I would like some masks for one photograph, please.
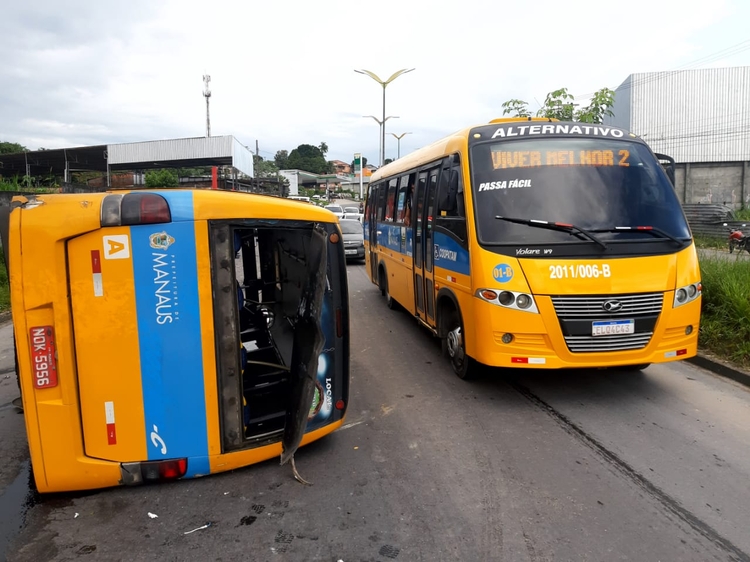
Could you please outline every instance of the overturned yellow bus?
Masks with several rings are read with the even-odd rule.
[[[2,235],[8,263],[19,376],[34,477],[39,492],[78,490],[200,476],[233,469],[282,455],[282,463],[291,459],[297,447],[329,434],[343,423],[348,400],[349,370],[349,315],[345,257],[336,217],[323,209],[279,198],[220,191],[171,189],[100,193],[17,196],[6,211],[7,229]]]

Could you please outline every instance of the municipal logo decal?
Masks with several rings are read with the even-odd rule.
[[[163,232],[157,233],[152,234],[149,238],[150,242],[150,246],[155,249],[164,250],[168,249],[170,245],[174,243],[175,239],[164,231]]]

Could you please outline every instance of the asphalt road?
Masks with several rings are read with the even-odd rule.
[[[48,498],[27,511],[23,531],[14,537],[8,553],[12,561],[94,559],[98,560],[411,561],[513,561],[580,560],[679,561],[750,560],[750,391],[686,363],[652,366],[643,373],[601,371],[503,374],[498,371],[473,384],[456,378],[439,352],[439,345],[406,314],[389,310],[360,265],[350,265],[352,319],[352,392],[346,426],[331,436],[297,452],[297,468],[314,486],[302,486],[276,461],[202,479],[159,486],[124,488]],[[22,417],[6,405],[0,407],[2,453],[7,462],[0,475],[5,491],[18,494],[18,470],[23,484],[25,447],[15,434],[22,430]],[[15,380],[0,380],[3,405],[13,393]],[[8,341],[8,327],[0,329],[0,342]],[[7,368],[7,357],[0,357],[0,371]]]

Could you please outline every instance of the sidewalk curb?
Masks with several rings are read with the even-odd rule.
[[[703,368],[721,376],[728,378],[746,386],[750,386],[750,373],[742,370],[726,362],[715,359],[700,353],[696,356],[688,359],[686,361],[699,367]]]

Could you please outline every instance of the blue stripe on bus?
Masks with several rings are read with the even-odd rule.
[[[377,244],[397,252],[410,256],[412,255],[412,239],[411,228],[383,223],[378,223],[377,228],[379,233],[377,236]]]
[[[131,227],[137,315],[148,460],[189,457],[187,477],[209,473],[207,426],[198,291],[195,228],[192,220],[192,209],[188,210],[186,203],[192,200],[192,193],[174,193],[166,195],[175,217],[182,222]]]
[[[173,222],[194,221],[193,202],[193,191],[171,191],[163,189],[155,192],[164,197],[167,201],[169,205],[171,214],[171,218]]]
[[[468,275],[470,271],[468,251],[460,246],[453,238],[441,232],[436,232],[434,236],[433,253],[435,266],[461,274]]]

